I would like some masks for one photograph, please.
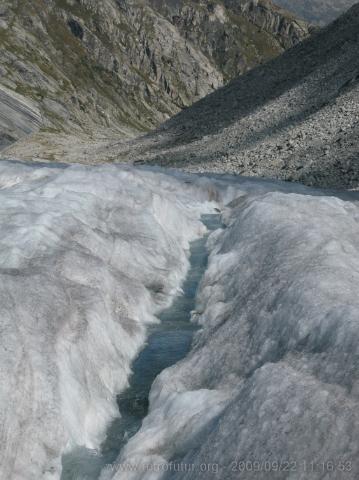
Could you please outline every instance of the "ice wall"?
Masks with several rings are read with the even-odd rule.
[[[195,187],[181,178],[116,166],[101,166],[97,167],[30,164],[15,162],[0,162],[0,333],[0,478],[8,480],[59,479],[61,453],[77,444],[97,448],[110,419],[118,413],[114,395],[126,386],[131,361],[144,341],[146,324],[156,321],[155,314],[168,303],[180,286],[188,267],[188,242],[204,233],[204,227],[199,220],[201,213],[214,210],[206,188]]]
[[[153,385],[150,398],[150,411],[139,432],[128,443],[119,458],[116,466],[103,472],[101,478],[154,480],[159,479],[194,480],[207,479],[358,479],[359,470],[359,204],[309,191],[291,193],[296,187],[280,187],[278,192],[266,192],[271,186],[258,182],[234,186],[236,199],[229,203],[223,216],[228,228],[212,233],[208,243],[211,253],[209,266],[201,285],[195,319],[201,326],[191,353],[178,364],[162,372]]]

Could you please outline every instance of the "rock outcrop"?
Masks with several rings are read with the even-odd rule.
[[[18,139],[35,131],[40,127],[42,121],[40,113],[36,107],[27,99],[0,85],[0,150],[1,150]]]
[[[208,1],[190,2],[183,0],[174,0],[169,2],[165,0],[148,0],[154,9],[158,11],[174,25],[185,39],[198,47],[224,77],[226,81],[277,55],[286,49],[291,47],[308,36],[309,26],[304,22],[297,19],[288,12],[276,7],[270,0],[227,0],[223,2]]]

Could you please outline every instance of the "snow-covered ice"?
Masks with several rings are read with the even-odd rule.
[[[0,426],[0,477],[9,480],[54,480],[60,478],[61,454],[79,445],[97,449],[112,418],[118,414],[115,396],[128,385],[130,365],[146,337],[146,326],[156,321],[156,314],[168,305],[179,289],[188,269],[188,243],[205,233],[199,216],[220,207],[227,228],[215,231],[209,238],[210,263],[202,281],[193,318],[201,325],[189,356],[160,374],[151,389],[149,413],[138,433],[128,442],[113,469],[103,469],[101,479],[201,479],[268,478],[268,472],[237,472],[241,460],[252,462],[289,461],[293,470],[270,471],[270,479],[358,478],[359,472],[359,299],[359,205],[299,186],[229,177],[200,177],[148,168],[139,169],[116,165],[93,166],[34,164],[3,161],[0,165]],[[311,462],[335,461],[335,476],[330,477],[328,471],[310,471]],[[170,468],[172,460],[194,468],[178,472]],[[349,473],[338,469],[347,462],[352,462]],[[126,471],[126,465],[136,466],[133,472]]]

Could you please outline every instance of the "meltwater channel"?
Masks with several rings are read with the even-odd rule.
[[[148,399],[151,386],[158,374],[163,370],[181,360],[189,351],[196,326],[190,321],[191,313],[195,306],[196,292],[201,278],[207,266],[208,254],[206,247],[207,235],[191,243],[190,252],[190,269],[182,287],[183,293],[175,298],[171,306],[159,315],[160,323],[150,327],[146,344],[132,365],[132,374],[130,378],[130,386],[117,397],[120,417],[114,420],[108,429],[106,439],[99,450],[95,452],[80,446],[62,457],[62,473],[61,480],[97,480],[103,468],[107,468],[114,463],[120,452],[129,439],[140,429],[143,418],[148,414]],[[201,219],[208,229],[212,231],[222,226],[219,214],[203,215]]]

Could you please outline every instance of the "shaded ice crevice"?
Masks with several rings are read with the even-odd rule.
[[[207,235],[190,243],[190,267],[180,293],[175,297],[171,305],[158,315],[160,323],[152,326],[148,329],[148,336],[144,347],[132,365],[132,370],[129,387],[120,394],[117,399],[120,416],[113,421],[106,433],[106,438],[99,450],[92,450],[82,447],[78,447],[63,456],[61,480],[98,480],[102,469],[111,470],[113,464],[122,448],[139,429],[142,421],[148,411],[148,397],[151,386],[157,375],[163,370],[179,361],[188,353],[196,327],[191,320],[191,315],[195,307],[196,290],[207,265],[208,252],[205,247]],[[202,215],[201,220],[210,231],[222,227],[219,213],[210,215]]]
[[[359,474],[359,334],[357,289],[359,284],[359,211],[357,202],[344,201],[308,190],[308,195],[297,194],[289,185],[287,192],[253,192],[243,184],[236,200],[228,204],[224,216],[228,229],[213,233],[209,239],[210,259],[198,296],[199,323],[201,327],[191,351],[184,360],[162,372],[154,382],[150,395],[150,410],[139,432],[128,442],[111,471],[104,471],[100,479],[143,480],[162,480],[237,479],[241,474],[245,479],[288,478],[288,470],[275,466],[289,462],[291,480],[327,478],[324,469],[335,467],[333,479],[357,479]],[[238,469],[241,461],[250,463],[244,474]],[[255,462],[273,470],[255,470]],[[312,462],[317,462],[318,467],[311,470]]]

